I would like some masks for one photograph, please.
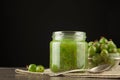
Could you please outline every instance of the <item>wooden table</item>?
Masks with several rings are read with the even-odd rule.
[[[110,79],[96,78],[77,78],[73,77],[75,78],[71,77],[54,77],[44,76],[46,75],[42,76],[36,76],[32,75],[34,76],[20,74],[16,74],[15,71],[16,68],[4,68],[0,67],[0,80],[120,80],[120,79]]]

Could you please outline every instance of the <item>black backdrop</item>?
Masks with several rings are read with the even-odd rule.
[[[119,48],[120,46],[120,33],[119,29],[120,23],[120,3],[115,0],[86,0],[78,0],[80,1],[72,0],[21,0],[3,0],[3,20],[0,32],[1,32],[1,38],[0,59],[0,66],[4,66],[9,67],[14,66],[12,67],[24,66],[31,63],[41,64],[48,68],[49,64],[49,43],[51,40],[52,33],[53,31],[64,30],[70,30],[85,31],[87,35],[87,41],[95,40],[100,38],[100,36],[104,36],[108,38],[108,39],[112,38],[115,43],[116,43]]]

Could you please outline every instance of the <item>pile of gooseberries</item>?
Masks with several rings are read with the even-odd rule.
[[[113,39],[108,40],[107,38],[103,37],[102,36],[99,40],[91,41],[88,43],[88,55],[91,60],[91,63],[89,63],[93,65],[91,66],[95,66],[106,63],[107,64],[114,64],[114,59],[110,57],[112,56],[110,55],[119,56],[120,54],[120,48],[117,48],[116,44],[111,40]]]
[[[28,71],[33,72],[44,72],[44,66],[41,65],[31,64],[28,66],[27,67]]]

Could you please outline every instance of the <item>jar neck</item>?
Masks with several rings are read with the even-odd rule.
[[[53,40],[70,40],[81,41],[85,41],[86,39],[86,33],[85,32],[77,31],[55,31],[57,32],[53,32],[52,36]]]

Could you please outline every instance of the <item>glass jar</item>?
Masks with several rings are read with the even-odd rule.
[[[87,68],[88,61],[87,46],[87,42],[85,41],[86,39],[86,34],[85,32],[77,31],[55,31],[57,32],[53,32],[52,37],[53,40],[50,43],[50,67],[51,71],[55,72],[59,72],[64,71],[75,69],[83,69]]]

